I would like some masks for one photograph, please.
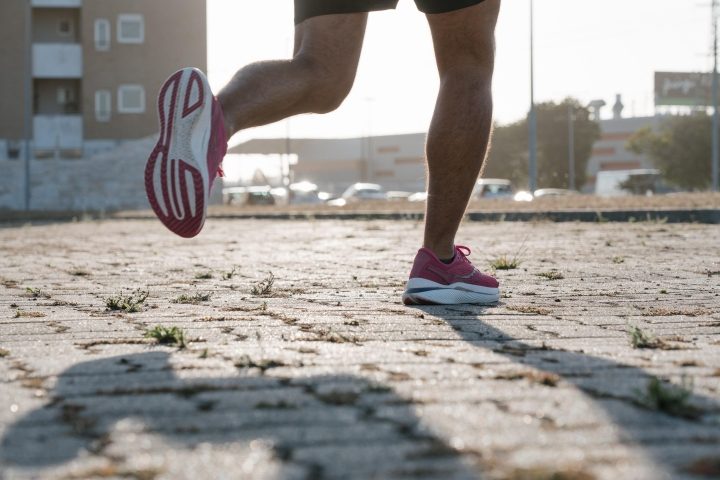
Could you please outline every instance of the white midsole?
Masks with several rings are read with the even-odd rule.
[[[403,295],[403,302],[408,303],[460,304],[489,304],[498,302],[500,297],[499,288],[486,287],[459,282],[448,285],[441,284],[420,278],[413,278],[408,281],[406,290]]]
[[[406,290],[421,289],[429,288],[434,289],[457,289],[489,295],[499,294],[499,289],[497,288],[486,287],[460,282],[453,283],[448,285],[435,282],[422,278],[410,278],[406,285]]]

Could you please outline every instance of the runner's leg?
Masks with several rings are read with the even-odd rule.
[[[442,259],[452,258],[455,237],[477,179],[482,169],[488,148],[491,130],[493,104],[491,88],[494,65],[494,32],[501,0],[487,0],[482,3],[453,12],[427,15],[433,38],[437,63],[441,82],[435,112],[428,135],[426,150],[428,161],[428,194],[424,246],[434,252]]]
[[[325,15],[307,19],[296,26],[294,55],[292,59],[257,62],[242,68],[218,95],[225,117],[228,137],[240,130],[272,123],[297,114],[308,113],[327,113],[339,107],[351,89],[354,81],[363,41],[368,14],[364,13]]]

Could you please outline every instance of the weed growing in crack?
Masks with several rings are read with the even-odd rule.
[[[159,344],[168,345],[177,345],[179,349],[184,349],[186,346],[185,336],[183,330],[177,327],[166,327],[158,325],[146,332],[144,336],[147,338],[154,338]]]
[[[518,268],[521,263],[517,257],[511,258],[505,255],[497,258],[490,263],[491,267],[496,270],[510,270]]]
[[[193,295],[183,294],[173,300],[172,299],[172,303],[181,304],[198,304],[202,302],[208,301],[210,298],[210,294],[202,294],[198,292]]]
[[[25,290],[26,292],[26,296],[28,296],[32,298],[42,298],[49,299],[50,295],[38,288],[28,287],[27,286]]]
[[[267,276],[264,279],[252,286],[251,291],[252,294],[258,296],[266,296],[271,294],[274,285],[275,277],[273,273],[269,272]]]
[[[661,411],[669,415],[674,416],[693,419],[698,417],[699,413],[696,408],[690,405],[688,401],[692,394],[692,382],[683,377],[682,385],[678,386],[662,381],[656,377],[652,377],[646,386],[645,391],[636,391],[639,404],[653,410]]]
[[[6,350],[7,349],[0,348],[0,358],[2,358],[6,357],[10,355],[10,351]]]
[[[232,279],[235,275],[237,270],[236,267],[233,267],[231,271],[222,273],[221,277],[223,281],[224,280],[228,280]]]
[[[536,275],[547,279],[548,280],[559,280],[564,279],[564,275],[560,272],[556,270],[553,270],[549,271],[540,273]]]
[[[121,293],[121,294],[107,298],[105,302],[108,311],[123,311],[127,313],[133,313],[141,311],[142,306],[149,295],[149,291],[144,291],[138,289],[126,297]]]
[[[202,280],[211,279],[213,278],[213,276],[211,272],[206,272],[202,273],[196,274],[194,278],[198,280]]]
[[[630,342],[632,347],[638,349],[655,349],[664,347],[665,343],[661,340],[647,334],[640,328],[635,326],[631,326],[628,331]]]
[[[515,269],[519,267],[521,263],[521,257],[525,251],[525,244],[527,240],[527,236],[523,241],[518,250],[512,258],[506,255],[501,256],[490,262],[490,266],[495,270],[510,270]]]
[[[247,355],[242,355],[234,364],[235,367],[241,369],[251,368],[255,368],[260,369],[262,373],[269,369],[286,366],[284,362],[277,360],[269,359],[265,359],[256,361]]]

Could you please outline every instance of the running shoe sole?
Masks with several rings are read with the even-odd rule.
[[[149,202],[157,216],[168,229],[185,238],[195,237],[201,230],[206,217],[209,193],[207,158],[212,125],[212,113],[213,95],[205,75],[197,69],[187,68],[174,73],[164,84],[158,97],[158,107],[160,122],[160,138],[148,160],[145,171],[145,186]]]
[[[498,303],[500,296],[499,289],[458,282],[447,285],[441,284],[422,278],[412,278],[408,282],[402,298],[404,305],[434,305],[475,304],[489,304]]]

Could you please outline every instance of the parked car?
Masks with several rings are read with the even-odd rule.
[[[474,198],[488,199],[495,198],[511,198],[515,194],[510,180],[504,179],[489,179],[479,179],[476,184],[473,193]]]
[[[224,203],[228,204],[247,205],[275,205],[276,201],[271,191],[272,190],[270,186],[252,186],[250,187],[232,187],[223,189]]]
[[[289,185],[289,204],[316,204],[324,202],[320,197],[320,193],[316,184],[308,181],[302,181],[304,182],[299,182]]]
[[[576,195],[578,192],[573,190],[556,188],[545,188],[543,189],[539,189],[534,192],[534,198],[558,196]]]
[[[413,202],[424,202],[426,201],[428,196],[427,192],[416,192],[408,197],[408,201]]]
[[[355,183],[346,189],[341,198],[345,200],[349,203],[361,201],[367,201],[386,200],[387,197],[381,186],[377,184],[365,183]]]

